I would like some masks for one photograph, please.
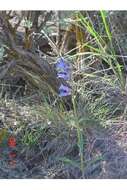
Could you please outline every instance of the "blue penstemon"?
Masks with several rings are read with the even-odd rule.
[[[65,62],[64,58],[61,58],[57,61],[56,66],[57,74],[57,78],[63,78],[65,80],[70,80],[71,78],[71,70],[70,66],[68,62]]]
[[[61,84],[59,88],[59,97],[67,96],[71,95],[71,88],[69,88],[69,87],[62,84]]]
[[[68,63],[64,60],[65,59],[61,57],[57,62],[56,65],[57,74],[57,78],[61,78],[67,81],[71,79],[71,69],[69,63]],[[67,96],[71,95],[71,88],[67,86],[66,86],[63,84],[61,84],[59,88],[59,95],[60,97]]]

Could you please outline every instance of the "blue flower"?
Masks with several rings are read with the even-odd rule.
[[[56,68],[58,72],[60,71],[64,71],[69,69],[69,65],[65,62],[64,58],[60,58],[57,62],[56,64]]]
[[[63,58],[61,58],[57,61],[56,66],[57,74],[57,78],[63,78],[65,80],[70,80],[71,76],[71,72],[70,65],[68,63],[67,64]]]
[[[59,95],[60,97],[67,96],[71,95],[71,88],[69,88],[69,87],[62,84],[61,84],[59,88]]]
[[[63,78],[65,80],[70,80],[70,74],[66,72],[61,72],[57,73],[57,78]]]

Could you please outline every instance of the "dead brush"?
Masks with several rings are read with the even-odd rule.
[[[30,44],[31,40],[30,35],[31,29],[27,28],[24,29],[27,29],[24,34],[26,41],[24,41],[25,45],[26,46],[24,46],[20,44],[16,41],[17,29],[20,26],[21,20],[14,26],[11,25],[9,15],[4,11],[3,10],[0,14],[0,25],[2,29],[2,33],[4,33],[3,40],[3,44],[6,44],[5,48],[7,56],[5,58],[3,67],[1,67],[1,74],[2,74],[0,79],[3,80],[7,77],[12,77],[16,75],[20,75],[22,79],[26,81],[26,84],[29,84],[30,87],[34,89],[39,89],[39,90],[43,95],[48,96],[49,93],[51,96],[56,98],[59,92],[59,88],[61,83],[67,86],[69,85],[62,79],[58,79],[56,73],[55,69],[54,64],[49,63],[46,59],[42,58],[36,53],[33,50],[31,45]],[[27,39],[26,38],[26,34],[27,36],[28,34]]]

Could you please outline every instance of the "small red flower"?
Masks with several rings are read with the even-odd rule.
[[[9,137],[8,142],[8,146],[12,148],[16,146],[16,139],[13,137]]]
[[[17,167],[16,166],[16,160],[10,160],[9,163],[8,163],[11,168]]]
[[[9,155],[10,160],[11,159],[16,157],[16,153],[14,152],[10,152]]]

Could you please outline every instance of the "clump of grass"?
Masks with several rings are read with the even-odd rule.
[[[119,82],[122,91],[125,92],[125,79],[123,71],[123,68],[118,61],[117,56],[114,49],[112,41],[112,34],[110,30],[108,21],[107,20],[105,11],[100,11],[100,13],[102,20],[103,25],[105,29],[105,35],[103,36],[98,32],[100,31],[96,31],[92,22],[88,17],[84,17],[81,13],[78,13],[79,21],[81,23],[81,27],[84,27],[92,37],[94,41],[94,44],[90,44],[89,42],[84,44],[84,46],[88,47],[90,51],[82,53],[82,55],[91,55],[96,57],[102,60],[106,63],[107,63],[107,66],[110,67],[116,77],[116,78]]]

